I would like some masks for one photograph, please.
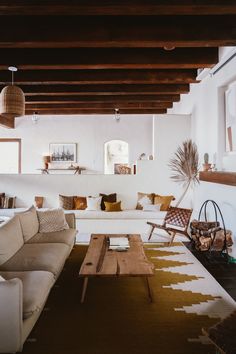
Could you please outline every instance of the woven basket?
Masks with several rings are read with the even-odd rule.
[[[7,86],[2,89],[0,97],[0,113],[4,116],[15,116],[15,117],[24,115],[25,113],[25,97],[23,92],[19,87],[12,85],[11,86]]]

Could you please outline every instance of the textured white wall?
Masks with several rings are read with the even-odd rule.
[[[190,94],[182,96],[181,103],[175,103],[173,109],[169,110],[170,113],[181,114],[192,114],[192,136],[198,146],[201,162],[203,162],[203,154],[208,151],[211,163],[216,152],[217,157],[217,167],[220,171],[222,169],[236,171],[236,154],[226,155],[224,151],[225,142],[224,115],[224,98],[223,93],[226,86],[236,80],[236,57],[232,61],[227,64],[217,73],[214,76],[205,78],[202,82],[196,85],[192,84]],[[196,215],[202,202],[207,199],[212,199],[219,203],[225,217],[226,226],[232,229],[236,237],[236,188],[233,186],[229,186],[205,182],[201,182],[200,186],[195,189],[194,198],[194,210]]]
[[[58,206],[58,194],[87,196],[88,195],[97,195],[100,193],[118,193],[118,197],[123,203],[123,208],[135,208],[137,197],[137,192],[154,192],[158,194],[174,194],[177,199],[182,190],[177,184],[172,182],[170,178],[170,171],[168,167],[168,163],[177,146],[184,140],[190,136],[190,117],[186,115],[169,115],[159,116],[155,117],[154,124],[155,139],[154,140],[155,160],[151,161],[146,160],[138,161],[137,171],[137,175],[61,175],[31,175],[27,174],[23,175],[0,175],[0,192],[3,191],[12,196],[17,196],[17,207],[32,205],[35,195],[41,195],[45,197],[45,207],[54,207]],[[183,205],[189,205],[189,200],[185,198]],[[140,135],[139,139],[143,138]]]
[[[145,115],[141,116],[131,115],[122,115],[119,124],[114,120],[114,116],[110,115],[103,116],[99,115],[90,115],[86,116],[41,116],[37,124],[32,123],[31,117],[22,117],[16,119],[16,129],[12,130],[0,127],[0,137],[14,137],[22,139],[22,173],[41,173],[36,170],[42,166],[42,155],[49,152],[49,144],[57,142],[67,142],[77,143],[78,161],[79,164],[94,172],[103,173],[104,161],[104,143],[112,139],[124,140],[129,143],[130,163],[134,163],[138,156],[143,152],[149,155],[152,153],[152,115]]]

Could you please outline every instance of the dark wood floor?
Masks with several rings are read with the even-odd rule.
[[[236,302],[236,263],[232,263],[228,262],[224,256],[217,252],[212,252],[210,255],[210,252],[204,252],[196,251],[193,244],[190,242],[186,242],[185,244],[190,250],[194,255],[212,275],[230,295]]]

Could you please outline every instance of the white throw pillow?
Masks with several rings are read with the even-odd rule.
[[[5,280],[0,274],[0,281],[5,281]]]
[[[19,217],[21,226],[24,239],[25,243],[26,242],[36,234],[39,230],[39,223],[37,215],[36,208],[33,206],[27,210],[23,212],[14,213],[17,214]]]
[[[147,205],[149,204],[143,206],[143,211],[151,211],[156,212],[160,211],[161,205],[162,204],[158,204],[152,205],[153,204]]]
[[[101,203],[102,197],[87,197],[86,199],[87,203],[87,207],[86,210],[91,211],[100,211],[101,209]]]
[[[57,209],[50,209],[42,211],[37,209],[37,213],[39,222],[39,231],[40,233],[53,232],[61,231],[66,229],[70,229],[66,221],[65,216],[63,209],[59,208]]]

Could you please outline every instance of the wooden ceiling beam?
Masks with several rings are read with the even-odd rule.
[[[19,70],[26,70],[81,69],[172,69],[194,69],[211,67],[218,62],[218,48],[176,48],[175,50],[169,51],[159,48],[93,48],[69,48],[65,50],[60,48],[32,49],[13,49],[0,50],[0,70],[7,70],[9,65],[13,65],[17,66]]]
[[[89,95],[91,96],[82,96],[84,95],[74,96],[72,92],[72,95],[70,96],[29,96],[26,97],[26,105],[31,104],[42,104],[47,103],[57,104],[62,102],[66,104],[69,103],[85,103],[88,105],[91,103],[112,103],[121,102],[119,103],[128,102],[160,102],[158,103],[165,102],[176,102],[180,101],[180,95],[178,94],[167,95],[163,94],[141,95],[111,95],[105,96],[107,95],[99,96],[95,95],[95,96]]]
[[[2,126],[6,128],[14,129],[15,127],[15,117],[5,117],[2,115],[0,115],[0,126]]]
[[[50,109],[37,112],[41,115],[77,115],[86,114],[84,115],[93,114],[107,114],[114,115],[114,109],[92,109],[88,110],[82,109],[65,108],[63,109],[54,108]],[[120,115],[121,114],[139,114],[137,115],[144,114],[164,114],[168,111],[165,109],[159,109],[149,108],[151,109],[145,108],[143,109],[137,108],[133,109],[123,109],[119,110]],[[28,110],[27,108],[26,115],[31,115],[36,111],[34,110]]]
[[[229,16],[189,16],[177,16],[127,17],[120,19],[120,17],[93,17],[49,16],[41,17],[29,16],[25,17],[19,16],[12,17],[11,21],[15,26],[9,26],[9,17],[1,17],[1,28],[8,28],[0,38],[0,48],[113,48],[162,48],[166,46],[183,47],[208,47],[231,46],[236,45],[236,15]]]
[[[22,85],[20,86],[26,96],[38,96],[42,95],[55,96],[60,95],[67,96],[72,94],[75,95],[101,95],[131,95],[138,94],[142,95],[151,94],[181,94],[189,92],[189,84],[161,84],[139,85],[77,85],[45,85],[47,86],[35,85],[30,86],[28,85],[24,86]],[[0,86],[0,90],[4,87]]]
[[[150,70],[129,70],[125,69],[115,70],[53,70],[19,71],[15,77],[15,85],[59,85],[100,84],[148,84],[171,83],[169,84],[178,83],[192,83],[199,82],[196,80],[197,70],[186,69],[178,70],[174,69]],[[0,71],[0,85],[8,85],[10,82],[10,76],[8,71]]]
[[[197,15],[206,15],[213,14],[217,15],[228,14],[236,14],[236,5],[234,0],[200,0],[196,1],[192,0],[185,1],[167,0],[159,0],[158,2],[153,0],[147,0],[144,2],[140,0],[130,0],[126,2],[122,2],[118,0],[109,1],[105,0],[85,0],[78,0],[75,2],[71,2],[68,6],[68,1],[64,0],[58,1],[49,1],[45,2],[39,1],[30,2],[26,0],[1,0],[0,9],[0,16],[18,15],[41,16],[50,15],[78,15],[82,16],[113,15],[131,16],[144,15]]]
[[[113,109],[117,108],[122,109],[138,109],[138,108],[142,109],[147,108],[147,109],[154,108],[161,109],[172,108],[173,103],[171,102],[161,102],[163,103],[157,102],[118,102],[120,101],[112,103],[107,102],[103,103],[67,103],[63,102],[55,104],[55,103],[46,102],[42,104],[36,103],[37,104],[27,103],[26,106],[27,111],[29,109],[37,111],[41,111],[51,109],[70,109],[68,108],[75,109],[82,109],[86,110],[93,109]]]

